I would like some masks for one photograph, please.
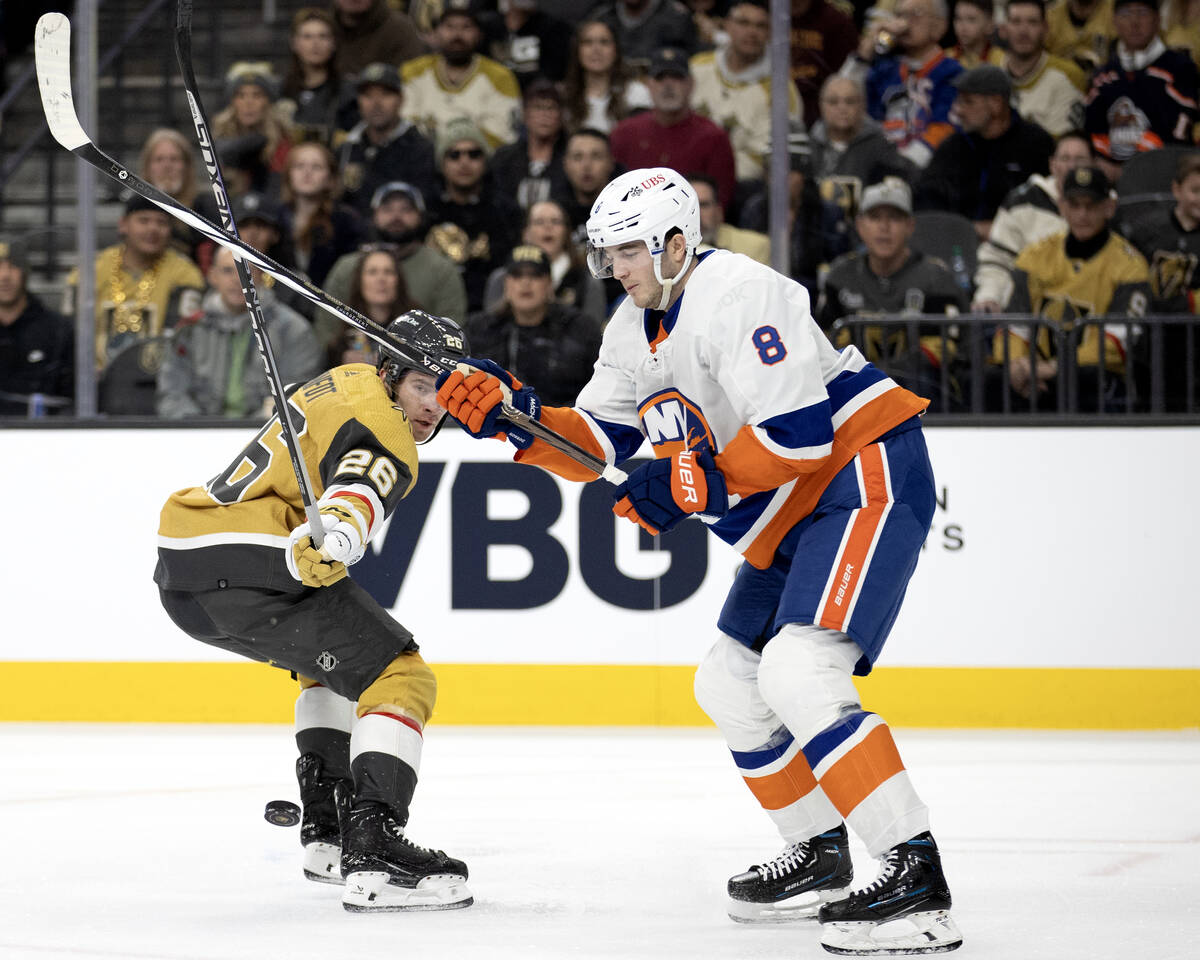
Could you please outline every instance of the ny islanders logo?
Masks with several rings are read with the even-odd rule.
[[[699,406],[675,389],[669,389],[652,395],[640,404],[639,413],[645,433],[653,446],[657,457],[666,457],[680,451],[707,448],[715,452],[715,443],[709,426]]]

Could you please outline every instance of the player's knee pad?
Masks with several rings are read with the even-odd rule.
[[[721,635],[697,668],[694,680],[694,692],[697,703],[722,732],[734,749],[750,749],[760,744],[779,724],[758,692],[756,679],[760,658],[758,654],[726,635]]]
[[[363,691],[358,700],[357,713],[360,718],[371,712],[396,714],[414,720],[424,727],[432,713],[436,697],[436,679],[431,669],[417,651],[406,651],[392,660],[380,675]]]
[[[852,680],[852,671],[862,653],[855,643],[840,632],[810,625],[788,624],[765,645],[758,672],[758,689],[763,700],[783,721],[797,739],[806,742],[845,714],[859,708],[859,696]]]

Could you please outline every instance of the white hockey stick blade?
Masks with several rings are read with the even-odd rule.
[[[71,48],[71,29],[69,20],[63,13],[51,12],[40,16],[35,29],[35,60],[40,94],[49,129],[56,140],[70,152],[90,141],[79,122],[72,95],[70,66]]]

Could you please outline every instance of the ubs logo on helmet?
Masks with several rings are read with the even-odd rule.
[[[644,189],[649,189],[666,181],[666,177],[662,175],[654,175],[641,182],[640,186]]]

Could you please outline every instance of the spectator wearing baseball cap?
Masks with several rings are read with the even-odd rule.
[[[0,417],[24,417],[69,411],[74,395],[74,330],[68,320],[45,306],[27,287],[29,268],[24,240],[0,235]]]
[[[1004,68],[984,63],[958,75],[953,82],[957,90],[955,108],[961,128],[941,143],[917,182],[916,196],[918,208],[956,212],[974,222],[979,240],[986,240],[992,221],[1004,198],[1034,174],[1047,174],[1055,140],[1040,126],[1021,117],[1011,106],[1012,82]]]
[[[424,244],[427,228],[426,203],[421,191],[411,184],[403,181],[392,181],[380,186],[372,197],[369,242],[359,251],[342,256],[334,265],[325,279],[325,290],[338,299],[348,303],[355,268],[364,249],[385,243],[395,252],[409,297],[418,308],[435,315],[449,317],[462,325],[467,317],[467,296],[458,266],[443,254]],[[323,349],[328,349],[345,325],[324,311],[318,311],[314,318],[314,327]]]
[[[537,382],[539,395],[547,405],[570,406],[590,377],[599,352],[601,333],[600,323],[573,307],[554,302],[550,260],[540,246],[524,244],[513,249],[505,264],[504,294],[501,301],[471,315],[466,327],[474,355],[493,360],[525,382]]]
[[[155,203],[136,193],[129,194],[117,226],[121,241],[98,252],[95,262],[95,344],[97,369],[102,372],[119,354],[148,340],[158,338],[181,317],[197,310],[205,280],[196,264],[170,247],[170,217]],[[142,408],[108,412],[153,413],[153,377],[157,370],[157,360],[151,369],[142,370],[148,376],[149,398]],[[78,267],[68,275],[67,313],[74,314],[78,275]]]
[[[281,204],[265,194],[252,191],[234,200],[232,210],[241,239],[263,252],[288,269],[297,270],[288,221]],[[272,284],[274,296],[278,301],[311,321],[321,311],[303,295],[284,284]],[[210,267],[214,251],[210,248],[206,262]]]
[[[445,190],[428,201],[430,230],[426,242],[460,266],[467,293],[469,311],[482,310],[487,276],[500,265],[519,240],[522,212],[515,200],[496,189],[489,171],[490,151],[486,135],[470,118],[460,117],[448,121],[438,139],[437,154]]]
[[[498,189],[506,195],[515,198],[522,209],[527,210],[534,203],[560,193],[568,187],[563,165],[566,143],[562,98],[557,86],[546,78],[537,78],[527,86],[523,95],[524,129],[516,142],[499,148],[492,159],[491,168]]]
[[[1084,129],[1093,135],[1093,144],[1098,156],[1118,166],[1136,154],[1172,144],[1194,145],[1193,128],[1200,119],[1197,100],[1200,95],[1200,78],[1196,64],[1186,50],[1168,49],[1159,35],[1161,20],[1156,0],[1114,0],[1113,21],[1118,41],[1110,59],[1093,77],[1085,108]]]
[[[339,176],[343,187],[342,200],[364,217],[369,216],[371,199],[381,185],[398,180],[410,183],[427,197],[435,188],[436,179],[433,143],[402,115],[406,94],[400,72],[389,63],[369,63],[356,78],[357,102],[361,120],[350,130],[338,153]]]
[[[855,225],[865,249],[840,256],[831,264],[815,311],[818,323],[828,332],[837,320],[856,314],[878,314],[896,317],[902,314],[950,314],[966,310],[966,298],[950,270],[940,261],[913,249],[910,244],[915,227],[912,192],[907,182],[895,175],[864,188]],[[951,395],[943,395],[941,372],[944,345],[953,352],[953,341],[942,341],[942,328],[936,324],[917,328],[918,344],[912,344],[910,326],[898,324],[891,326],[880,324],[857,328],[855,341],[869,359],[907,388],[931,400],[931,409],[943,412],[953,407],[961,393],[950,376]],[[846,346],[855,335],[845,329],[836,344]]]
[[[283,212],[279,203],[265,194],[251,191],[234,200],[231,206],[239,234],[243,240],[289,269],[297,269],[290,244],[286,242],[287,232]]]
[[[352,68],[358,64],[383,63],[398,64],[423,54],[426,48],[411,17],[391,8],[385,0],[333,0],[332,6],[335,28],[335,36],[340,62]]]
[[[462,5],[447,3],[433,33],[434,52],[404,63],[401,71],[405,85],[404,116],[435,142],[440,140],[446,125],[455,118],[468,117],[483,131],[491,148],[515,141],[520,124],[521,107],[519,83],[513,72],[501,62],[479,52],[483,37],[478,13],[472,2]]]
[[[1049,315],[1067,332],[1089,318],[1140,317],[1151,298],[1149,265],[1141,254],[1109,227],[1117,205],[1111,181],[1098,166],[1077,166],[1065,175],[1058,204],[1069,232],[1050,236],[1025,247],[1018,255],[1013,266],[1013,291],[1006,308],[1007,313]],[[1072,358],[1060,357],[1048,327],[1011,326],[998,330],[994,338],[992,362],[985,384],[988,410],[1004,410],[1006,392],[1009,408],[1017,410],[1055,410],[1059,408],[1059,378],[1064,360],[1070,359],[1075,365],[1075,377],[1066,382],[1078,384],[1077,409],[1087,412],[1117,412],[1126,408],[1125,355],[1132,345],[1130,325],[1107,321],[1103,328],[1090,323],[1075,331],[1068,341],[1078,345]],[[1076,313],[1073,304],[1088,304],[1087,312]]]
[[[687,52],[683,48],[665,47],[655,51],[646,79],[654,109],[627,118],[616,125],[609,137],[614,160],[628,169],[663,166],[707,175],[717,181],[721,205],[727,212],[733,199],[736,182],[735,159],[729,135],[714,122],[694,112],[690,104],[693,85]]]

